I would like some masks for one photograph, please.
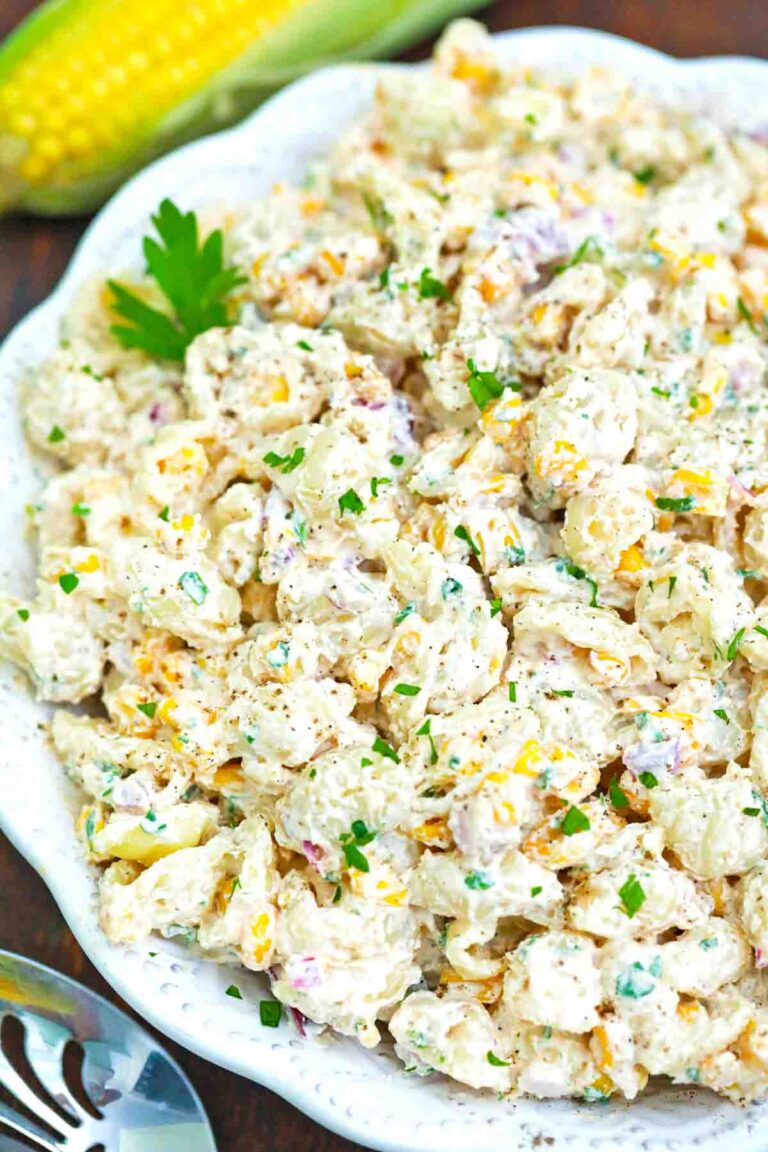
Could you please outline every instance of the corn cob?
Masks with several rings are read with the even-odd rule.
[[[320,63],[394,53],[458,13],[479,6],[480,0],[321,0],[49,0],[0,46],[0,210],[18,207],[42,213],[73,214],[94,208],[128,175],[156,155],[192,137],[233,122],[279,86]]]

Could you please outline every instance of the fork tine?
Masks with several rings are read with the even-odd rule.
[[[0,1051],[0,1083],[22,1104],[60,1136],[65,1138],[73,1129],[30,1088],[15,1069],[2,1051]]]
[[[0,1130],[4,1127],[35,1141],[40,1149],[44,1152],[63,1152],[66,1147],[66,1142],[54,1142],[46,1132],[31,1120],[23,1116],[0,1100]]]
[[[62,1025],[29,1012],[22,1012],[21,1018],[25,1028],[25,1051],[30,1064],[41,1083],[48,1092],[58,1103],[72,1114],[73,1122],[87,1119],[89,1116],[69,1090],[63,1075],[64,1053],[67,1043],[73,1039],[72,1033]]]

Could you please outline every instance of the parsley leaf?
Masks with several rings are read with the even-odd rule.
[[[211,328],[225,326],[229,318],[226,297],[246,279],[237,268],[224,266],[222,231],[215,230],[200,245],[195,212],[184,213],[169,199],[164,199],[152,220],[161,242],[150,236],[144,237],[143,248],[148,274],[152,277],[171,307],[171,315],[147,304],[136,294],[113,280],[107,281],[113,295],[112,308],[125,323],[113,325],[111,331],[124,348],[140,348],[155,358],[183,361],[186,350],[195,337]]]
[[[618,809],[629,807],[629,800],[626,794],[620,787],[616,778],[617,777],[613,777],[610,782],[609,787],[609,796],[613,807]]]
[[[493,882],[484,871],[476,870],[467,874],[464,879],[465,886],[471,890],[488,890],[493,886]]]
[[[225,994],[230,997],[239,1000],[244,1000],[241,992],[237,985],[231,984],[226,990]]]
[[[565,836],[570,836],[590,829],[590,822],[585,813],[575,806],[571,806],[566,813],[560,825],[561,830]]]
[[[657,497],[655,500],[656,507],[663,511],[684,512],[692,511],[696,503],[694,495],[689,495],[680,498],[664,497]]]
[[[568,262],[564,264],[554,267],[554,275],[560,274],[566,270],[590,259],[600,261],[604,256],[604,251],[597,236],[589,235],[585,239],[578,247]]]
[[[730,719],[726,710],[719,708],[714,710],[714,715],[721,719],[725,724],[730,725]]]
[[[504,385],[493,371],[479,371],[473,359],[467,359],[467,366],[469,373],[467,383],[469,391],[478,408],[483,411],[491,401],[499,398],[504,390]]]
[[[382,756],[390,759],[397,763],[401,761],[396,751],[385,741],[380,737],[377,736],[372,746],[372,750]]]
[[[79,585],[79,578],[73,571],[59,576],[58,581],[59,585],[64,593],[68,595],[72,593]]]
[[[633,173],[635,180],[641,184],[646,185],[652,182],[656,176],[656,170],[655,166],[649,164]]]
[[[454,536],[466,543],[474,556],[479,557],[480,555],[480,550],[474,541],[467,528],[460,524],[454,531]]]
[[[196,571],[186,571],[179,576],[178,584],[179,588],[198,606],[202,604],[209,593],[209,589],[200,576]]]
[[[279,1026],[282,1014],[282,1005],[276,1001],[259,1001],[259,1012],[261,1024],[266,1027],[276,1028]]]
[[[745,628],[742,628],[738,630],[732,638],[727,649],[726,656],[728,661],[733,661],[737,655],[745,633]]]
[[[508,682],[508,698],[510,702],[516,703],[517,699],[516,682]]]
[[[281,456],[272,451],[268,452],[263,458],[263,462],[271,467],[280,468],[283,474],[288,474],[295,470],[304,459],[306,455],[304,447],[298,446],[294,450],[290,455]]]
[[[364,510],[365,505],[355,491],[350,488],[338,500],[341,515],[348,511],[356,515],[361,514]]]
[[[58,443],[62,441],[66,438],[66,433],[58,425],[54,425],[51,429],[47,438],[49,443]]]
[[[400,695],[411,697],[416,696],[420,693],[421,689],[420,686],[403,683],[398,683],[394,688],[394,692]]]
[[[418,290],[419,294],[422,299],[433,298],[446,301],[452,301],[453,295],[443,282],[433,276],[429,268],[425,268],[421,271],[418,283]]]
[[[651,789],[658,786],[658,780],[656,776],[649,771],[644,771],[638,774],[638,779],[646,788]]]
[[[490,1049],[487,1053],[487,1060],[489,1064],[495,1067],[509,1067],[512,1062],[503,1060],[497,1057]]]
[[[150,701],[152,702],[141,703],[137,704],[137,709],[151,719],[154,718],[158,706],[156,701]]]
[[[737,299],[737,310],[740,317],[745,320],[750,330],[753,334],[758,335],[758,329],[751,311],[747,306],[740,295]]]
[[[434,739],[431,733],[431,720],[429,719],[417,730],[416,735],[427,735],[430,746],[430,763],[433,767],[438,761],[438,755]]]
[[[619,890],[618,894],[620,898],[622,907],[629,918],[633,918],[645,901],[646,897],[644,890],[634,874],[631,874],[627,880]]]

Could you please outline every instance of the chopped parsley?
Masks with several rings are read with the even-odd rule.
[[[64,593],[68,595],[72,593],[78,586],[80,581],[77,575],[73,571],[59,576],[58,583]]]
[[[209,593],[209,589],[200,576],[196,571],[186,571],[179,577],[178,584],[179,588],[198,606],[202,604]]]
[[[380,737],[377,736],[372,746],[372,750],[383,757],[393,760],[395,763],[399,763],[400,759],[396,751],[385,741]]]
[[[24,623],[28,620],[30,616],[29,609],[22,608],[17,610],[17,615]]]
[[[737,299],[737,310],[740,317],[745,320],[750,330],[754,335],[758,335],[758,329],[751,311],[747,306],[740,295]]]
[[[282,456],[272,451],[268,452],[263,458],[263,462],[269,466],[280,469],[283,474],[288,474],[295,470],[304,460],[306,453],[303,447],[297,446],[291,454]]]
[[[646,900],[646,895],[640,883],[632,873],[619,890],[618,894],[621,901],[622,908],[626,914],[630,919],[634,917]]]
[[[654,165],[648,164],[633,173],[635,180],[642,185],[646,185],[652,182],[656,176],[657,171]]]
[[[392,482],[390,478],[382,477],[373,477],[370,482],[370,487],[372,498],[378,498],[378,491],[379,487],[389,484]]]
[[[669,511],[682,513],[691,511],[695,506],[696,501],[694,495],[688,495],[680,498],[668,497],[657,497],[655,500],[656,507],[663,511]]]
[[[564,835],[569,836],[586,831],[590,829],[590,821],[586,814],[577,807],[572,805],[566,813],[560,824],[561,831]]]
[[[79,502],[75,502],[72,506],[71,510],[73,515],[79,517],[87,517],[91,512],[91,508],[87,504]]]
[[[489,1064],[495,1067],[509,1067],[512,1062],[503,1060],[496,1056],[493,1052],[489,1050],[486,1055]]]
[[[515,682],[509,682],[508,687],[508,698],[510,702],[517,703],[517,686]]]
[[[338,500],[341,515],[343,516],[344,512],[348,511],[356,515],[361,514],[364,510],[364,504],[356,492],[350,488]]]
[[[649,789],[657,787],[659,782],[656,776],[651,771],[644,771],[638,774],[639,782]]]
[[[675,586],[677,582],[678,577],[674,575],[669,578],[668,585],[668,599],[671,598]]]
[[[467,528],[460,524],[454,531],[454,536],[460,539],[468,545],[473,555],[477,557],[480,556],[480,550],[474,541]]]
[[[372,842],[376,837],[377,833],[369,830],[363,820],[354,820],[351,825],[351,832],[342,834],[340,841],[347,866],[356,869],[361,872],[367,873],[371,869],[367,858],[361,849]]]
[[[391,464],[395,467],[400,467],[404,462],[404,456],[397,454],[393,454],[389,459]]]
[[[301,349],[309,352],[313,352],[314,350],[313,348],[306,340],[302,339],[297,342],[297,346]]]
[[[452,301],[453,297],[451,292],[443,282],[433,276],[429,268],[425,268],[421,271],[417,287],[420,297],[423,299],[433,298],[445,301]]]
[[[441,593],[444,600],[446,600],[450,597],[457,595],[463,592],[463,586],[459,581],[452,577],[448,577],[443,582],[441,586]]]
[[[753,817],[760,815],[761,808],[757,807],[746,807],[742,809],[743,814]]]
[[[493,371],[479,371],[473,359],[467,359],[467,366],[469,373],[467,384],[472,398],[479,409],[483,411],[491,401],[499,398],[502,394],[505,387]]]
[[[714,715],[721,719],[725,724],[730,725],[730,719],[726,710],[719,708],[714,710]]]
[[[568,698],[572,698],[574,694],[574,690],[554,690],[553,688],[552,692],[554,696]]]
[[[165,505],[158,515],[158,518],[165,522],[169,522],[169,516],[170,510],[168,505]]]
[[[50,443],[58,443],[62,441],[66,438],[66,434],[59,425],[54,425],[51,429],[47,438]]]
[[[438,761],[438,756],[436,747],[433,736],[431,734],[431,720],[429,719],[417,730],[416,735],[424,735],[428,737],[430,748],[430,763],[433,767]]]
[[[613,777],[609,784],[609,795],[612,806],[617,809],[629,807],[629,800],[626,794],[619,785],[616,777]]]
[[[395,625],[398,625],[415,611],[415,606],[412,602],[408,602],[396,615],[394,621]]]
[[[410,697],[415,697],[422,691],[420,686],[404,683],[399,683],[394,687],[394,692],[400,695]]]
[[[532,887],[530,891],[531,897],[535,897],[540,894],[542,890],[542,886],[538,885]]]
[[[141,703],[137,704],[137,709],[149,718],[153,719],[156,713],[158,705],[156,701],[150,701],[152,702]]]
[[[590,607],[598,607],[597,595],[598,591],[598,585],[595,579],[589,576],[585,570],[570,561],[565,561],[562,565],[562,569],[571,577],[578,580],[583,580],[588,583],[591,589]]]
[[[726,654],[727,661],[732,661],[736,658],[746,630],[743,627],[737,631],[729,643]]]
[[[556,266],[553,271],[556,276],[570,268],[590,259],[600,261],[604,256],[604,251],[598,238],[594,235],[589,235],[585,239],[578,247],[569,261],[564,264]]]
[[[494,883],[492,879],[488,877],[486,872],[479,870],[475,870],[470,872],[465,876],[464,881],[465,886],[471,890],[480,890],[484,891],[490,889]]]
[[[231,984],[226,990],[226,995],[232,998],[239,1000],[244,1000],[241,992],[237,985]]]
[[[502,602],[501,598],[492,598],[489,602],[491,610],[490,614],[492,618],[498,614],[502,609]]]
[[[259,1009],[260,1021],[263,1026],[273,1028],[277,1028],[280,1023],[282,1015],[282,1005],[276,1001],[267,1001],[263,1000],[259,1002]]]

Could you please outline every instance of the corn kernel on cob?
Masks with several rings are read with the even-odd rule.
[[[127,176],[159,153],[194,136],[231,123],[282,84],[313,67],[333,60],[388,54],[412,42],[452,16],[479,6],[477,0],[352,0],[151,0],[49,0],[0,47],[0,210],[17,207],[44,213],[72,214],[94,208]]]

